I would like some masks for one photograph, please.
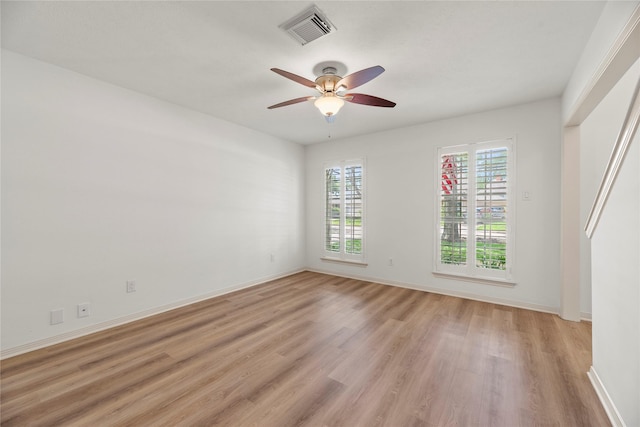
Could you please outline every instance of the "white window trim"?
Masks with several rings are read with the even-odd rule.
[[[326,171],[326,169],[340,167],[342,180],[340,185],[344,186],[344,171],[346,167],[358,165],[362,167],[362,216],[361,220],[362,228],[361,254],[349,254],[345,252],[344,228],[341,226],[340,235],[341,250],[338,253],[326,250],[325,220],[327,220],[323,214],[322,228],[322,236],[321,240],[322,244],[322,256],[319,258],[324,261],[364,267],[368,265],[365,258],[366,248],[366,217],[367,185],[366,181],[367,167],[365,158],[343,160],[323,163],[322,172],[322,192],[324,200],[323,204],[324,212],[326,213]],[[344,224],[345,209],[341,209],[341,224]],[[341,205],[344,205],[344,187],[341,190]]]
[[[326,256],[324,256],[320,258],[320,259],[325,262],[337,263],[342,264],[353,265],[357,266],[364,267],[368,266],[368,263],[361,261],[346,259],[342,259],[334,257]]]
[[[435,160],[436,165],[434,173],[436,202],[434,215],[435,223],[433,269],[432,274],[436,277],[455,279],[474,282],[475,283],[512,287],[516,284],[515,275],[516,257],[515,259],[516,201],[516,140],[514,136],[501,139],[475,142],[451,146],[436,147]],[[475,151],[479,149],[491,149],[507,145],[509,152],[509,160],[507,166],[507,190],[508,194],[507,203],[508,220],[507,227],[507,260],[505,270],[498,270],[477,268],[472,261],[463,266],[446,264],[441,263],[440,246],[440,233],[441,187],[441,155]],[[469,181],[468,195],[476,194],[476,184],[475,179]],[[473,241],[467,249],[467,253],[473,253],[475,249],[475,230],[471,230]],[[475,197],[468,206],[468,212],[475,212]],[[469,176],[475,176],[475,164],[471,165],[470,160]],[[473,217],[475,222],[475,215],[467,215]]]

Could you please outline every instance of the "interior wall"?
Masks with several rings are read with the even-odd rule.
[[[131,315],[283,275],[304,268],[304,147],[282,140],[3,50],[2,64],[2,351]],[[50,310],[64,308],[64,323],[50,326]],[[76,317],[76,304],[90,302],[90,317]],[[127,279],[136,281],[136,293],[125,293]]]
[[[560,152],[561,108],[559,99],[550,99],[533,103],[359,137],[308,146],[306,150],[307,236],[307,265],[315,270],[483,299],[558,312],[559,305],[560,273]],[[514,136],[516,155],[516,225],[515,276],[517,284],[509,288],[432,276],[436,234],[434,226],[436,194],[436,147],[491,140]],[[322,261],[323,187],[323,164],[328,161],[366,157],[365,187],[365,256],[368,266],[362,267]],[[524,201],[522,195],[525,190],[531,195],[530,201]],[[388,265],[389,258],[393,258],[393,266]]]
[[[633,140],[610,193],[590,243],[593,302],[593,366],[625,424],[629,426],[640,425],[640,332],[640,246],[640,131]],[[590,155],[592,163],[586,163],[584,168],[591,168],[599,185],[613,146],[612,142],[619,133],[635,87],[640,81],[640,60],[638,60],[585,121],[581,124],[581,144]],[[590,183],[594,177],[585,177],[585,183]],[[591,203],[595,199],[595,190],[591,199]]]

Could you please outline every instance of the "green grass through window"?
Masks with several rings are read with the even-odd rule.
[[[476,265],[483,268],[502,270],[506,270],[506,243],[496,243],[476,242]],[[441,241],[441,262],[445,264],[458,265],[467,265],[467,249],[465,241],[453,242]]]

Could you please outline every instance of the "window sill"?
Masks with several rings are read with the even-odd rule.
[[[481,284],[497,286],[511,288],[515,287],[516,282],[504,279],[464,275],[464,274],[437,272],[435,271],[431,273],[436,277],[448,279],[454,279],[477,283]]]
[[[353,265],[363,267],[367,267],[368,265],[369,264],[361,261],[357,261],[344,259],[329,257],[321,257],[320,259],[325,262],[329,262],[342,264]]]

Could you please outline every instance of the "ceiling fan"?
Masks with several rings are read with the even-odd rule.
[[[333,122],[335,116],[343,105],[345,101],[353,103],[372,106],[392,108],[397,104],[391,101],[370,95],[355,93],[344,93],[348,90],[351,90],[368,82],[385,71],[383,67],[377,66],[367,68],[343,77],[339,76],[335,67],[328,66],[322,69],[323,74],[313,81],[289,72],[276,68],[270,70],[282,76],[305,86],[316,89],[320,94],[319,96],[307,96],[289,100],[267,107],[272,109],[312,100],[315,100],[314,104],[325,117],[328,122]]]

